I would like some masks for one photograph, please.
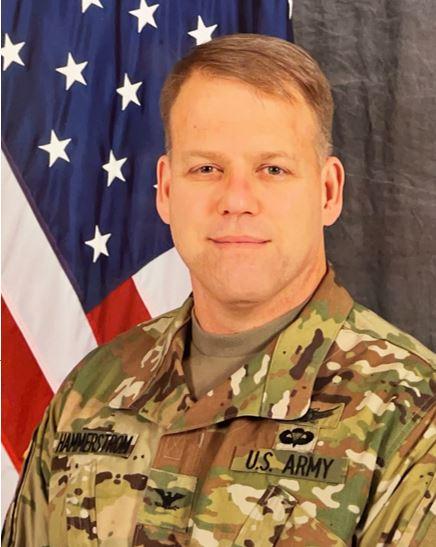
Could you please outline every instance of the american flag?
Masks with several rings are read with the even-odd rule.
[[[161,86],[172,65],[191,48],[219,36],[239,32],[268,34],[292,40],[292,0],[6,0],[3,4],[2,66],[3,82],[2,120],[3,142],[3,275],[2,476],[4,480],[2,509],[9,503],[28,442],[47,404],[65,376],[88,351],[135,324],[179,305],[191,290],[187,271],[174,249],[169,230],[158,217],[155,206],[155,163],[164,148],[158,103]]]

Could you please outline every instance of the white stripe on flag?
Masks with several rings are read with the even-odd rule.
[[[2,239],[3,253],[3,263],[2,292],[8,307],[48,382],[55,392],[65,376],[82,357],[97,345],[90,326],[76,294],[33,212],[4,155],[2,155],[3,191],[3,223]]]
[[[1,449],[1,476],[2,480],[1,497],[1,521],[3,522],[5,518],[7,510],[15,492],[18,478],[18,474],[2,444]]]
[[[150,262],[135,274],[132,276],[137,290],[152,317],[155,317],[167,311],[171,310],[180,306],[192,290],[188,270],[174,247]]]

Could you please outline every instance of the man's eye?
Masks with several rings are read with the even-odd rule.
[[[198,168],[197,171],[198,172],[205,174],[210,174],[214,172],[215,168],[214,166],[209,165],[205,165]]]
[[[271,165],[273,166],[268,166],[267,165],[266,170],[269,175],[281,175],[285,173],[284,169],[281,168],[277,166]]]

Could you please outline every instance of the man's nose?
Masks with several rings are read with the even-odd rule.
[[[249,175],[242,173],[231,173],[225,179],[220,189],[220,194],[218,202],[218,211],[220,215],[231,214],[237,215],[246,213],[255,215],[258,214],[260,207],[260,201],[257,193],[256,182]]]

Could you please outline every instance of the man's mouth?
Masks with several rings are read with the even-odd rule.
[[[249,245],[261,245],[267,243],[269,240],[264,239],[247,235],[225,235],[227,236],[213,237],[209,238],[210,240],[219,245],[233,245],[237,244],[244,245],[242,244]]]

